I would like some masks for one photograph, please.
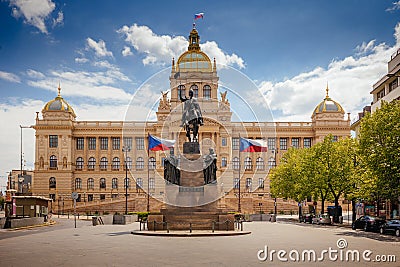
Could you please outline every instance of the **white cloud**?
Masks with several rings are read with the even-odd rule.
[[[10,0],[10,6],[14,8],[12,8],[12,15],[16,18],[23,17],[25,23],[29,24],[39,29],[43,33],[48,34],[45,21],[55,9],[55,4],[50,0],[32,0],[28,1],[24,0]]]
[[[41,79],[45,78],[45,75],[42,73],[41,72],[30,69],[29,68],[26,72],[29,77],[32,78],[36,78]]]
[[[122,54],[124,57],[127,56],[133,55],[132,51],[131,51],[130,47],[126,46],[125,45],[123,51],[122,49]]]
[[[172,58],[180,55],[187,49],[188,43],[186,38],[182,36],[176,36],[172,37],[168,35],[157,35],[148,27],[135,24],[129,27],[125,25],[116,32],[125,35],[125,41],[129,44],[136,50],[145,55],[144,59],[142,61],[144,65],[157,64],[163,65],[170,64]],[[201,44],[201,47],[212,59],[214,56],[219,64],[232,66],[235,65],[240,68],[244,68],[244,60],[235,54],[228,55],[220,48],[216,42],[212,41]]]
[[[1,71],[0,72],[0,79],[2,79],[10,82],[19,83],[21,82],[21,79],[16,75],[12,73]]]
[[[386,11],[391,12],[395,11],[400,9],[400,1],[396,1],[398,2],[393,2],[391,7],[386,9]]]
[[[86,58],[82,57],[80,58],[75,58],[75,62],[78,63],[87,63],[89,60]]]
[[[97,42],[94,40],[90,38],[88,38],[86,39],[87,43],[87,49],[93,49],[95,52],[96,56],[101,57],[106,57],[108,56],[113,57],[113,56],[112,52],[107,50],[105,42],[102,40],[101,39]]]
[[[58,15],[56,19],[53,19],[53,27],[57,26],[58,25],[63,25],[64,15],[62,11],[60,11],[59,10]]]

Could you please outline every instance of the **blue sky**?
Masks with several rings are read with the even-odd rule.
[[[204,18],[196,22],[201,39],[202,49],[219,63],[237,69],[252,80],[264,96],[271,109],[275,119],[279,121],[308,121],[315,106],[324,98],[326,83],[329,82],[330,94],[353,118],[362,107],[371,101],[370,91],[373,83],[385,74],[390,56],[400,45],[400,1],[373,0],[363,1],[355,0],[255,1],[93,1],[11,0],[0,2],[0,117],[2,121],[2,131],[0,159],[0,186],[4,185],[6,172],[19,167],[19,125],[34,125],[35,111],[40,111],[45,103],[55,97],[57,86],[61,81],[62,95],[74,108],[79,120],[122,120],[127,104],[137,89],[154,74],[170,66],[172,56],[176,58],[187,48],[186,39],[191,29],[195,12],[204,12]],[[34,131],[27,128],[24,132],[24,151],[27,168],[32,168],[34,160]]]

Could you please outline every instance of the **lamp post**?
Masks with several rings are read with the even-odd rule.
[[[125,152],[125,214],[128,214],[128,176],[127,159],[127,154],[130,150],[130,147],[124,145],[122,151]]]
[[[24,126],[20,125],[20,175],[18,181],[18,189],[19,193],[22,193],[22,185],[24,180],[23,175],[23,132],[22,130],[26,128],[32,128],[29,126]]]
[[[275,148],[274,153],[274,168],[276,168],[277,164],[276,162],[278,150],[278,148]],[[274,199],[274,213],[276,217],[277,211],[277,200],[275,196]]]

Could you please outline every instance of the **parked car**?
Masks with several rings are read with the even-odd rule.
[[[392,220],[388,221],[382,225],[381,225],[380,229],[380,233],[382,234],[389,233],[394,234],[398,237],[400,237],[400,220]]]
[[[353,230],[359,229],[363,229],[365,231],[371,231],[369,230],[375,231],[379,231],[381,224],[382,226],[385,222],[385,220],[377,217],[371,216],[365,215],[367,216],[362,216],[355,221],[353,222],[352,227]]]
[[[306,223],[310,223],[311,224],[314,217],[315,217],[314,214],[305,214],[304,216],[303,214],[302,221],[302,222]]]
[[[314,219],[313,217],[312,223],[315,224],[331,224],[331,219],[329,215],[327,214],[321,214],[317,215]]]

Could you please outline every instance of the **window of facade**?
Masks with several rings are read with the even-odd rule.
[[[221,167],[227,167],[227,158],[226,157],[222,157],[221,160]]]
[[[53,156],[50,156],[50,168],[52,169],[56,169],[57,167],[57,157],[55,155],[51,155]]]
[[[95,168],[96,163],[96,159],[94,157],[90,157],[88,161],[88,169],[90,170],[94,170]]]
[[[264,170],[264,162],[263,158],[259,157],[256,159],[256,166],[257,170]]]
[[[292,147],[297,148],[301,147],[300,146],[300,138],[292,138]]]
[[[264,179],[263,178],[259,178],[258,181],[258,188],[262,188],[263,190],[264,186]]]
[[[137,178],[136,181],[136,189],[140,189],[143,188],[143,182],[142,178]]]
[[[192,85],[190,89],[193,90],[193,97],[198,98],[198,86],[196,85]]]
[[[156,169],[156,159],[154,157],[150,157],[149,160],[149,169]]]
[[[108,159],[106,157],[102,157],[100,161],[100,169],[102,170],[106,170],[107,168],[108,163]]]
[[[184,98],[186,95],[185,90],[185,86],[183,85],[179,85],[178,88],[178,98],[180,97]]]
[[[124,189],[128,188],[129,190],[131,186],[130,183],[130,178],[124,178]]]
[[[77,196],[76,202],[81,202],[81,194],[78,194],[78,198]]]
[[[239,150],[239,138],[233,137],[232,140],[232,149],[235,150]]]
[[[271,151],[276,149],[276,139],[274,138],[268,138],[267,141],[268,150],[270,150]]]
[[[232,161],[232,165],[234,170],[239,170],[239,166],[240,164],[239,159],[238,157],[234,157]]]
[[[94,179],[92,178],[88,178],[87,183],[87,188],[90,189],[94,189]]]
[[[155,188],[155,178],[149,178],[149,189],[154,190]]]
[[[252,168],[252,161],[250,157],[246,157],[244,163],[244,169],[247,170],[251,170]]]
[[[252,178],[246,178],[246,189],[249,191],[253,190],[252,189]]]
[[[49,198],[53,200],[54,202],[56,199],[56,194],[49,194]]]
[[[54,148],[58,147],[58,135],[49,135],[49,147]]]
[[[280,138],[280,149],[283,150],[287,150],[287,148],[288,138]]]
[[[239,184],[239,178],[234,178],[233,185],[234,183],[234,189],[238,189],[240,185]]]
[[[136,144],[136,149],[139,150],[144,150],[144,138],[142,137],[137,137],[135,138]]]
[[[138,157],[136,161],[136,169],[144,169],[144,159],[142,157]]]
[[[210,99],[211,97],[211,87],[209,85],[205,85],[203,88],[203,97],[206,99]]]
[[[106,199],[106,195],[104,194],[100,194],[100,200],[103,201]]]
[[[81,170],[83,169],[84,161],[82,157],[78,157],[76,160],[76,168],[77,170]]]
[[[119,170],[120,166],[120,159],[118,157],[114,157],[112,163],[112,169],[115,170]]]
[[[337,142],[338,140],[338,136],[333,136],[332,139],[333,142]]]
[[[127,157],[126,160],[126,166],[128,170],[132,169],[132,158],[131,157]]]
[[[100,149],[103,150],[108,150],[108,137],[100,137]]]
[[[84,148],[84,139],[83,137],[80,137],[76,138],[76,149],[79,150],[83,150]]]
[[[385,89],[383,89],[377,93],[377,98],[378,100],[384,97],[385,95]]]
[[[92,202],[93,200],[93,194],[88,194],[88,196],[87,197],[89,198],[87,198],[88,202]]]
[[[272,157],[270,157],[268,161],[268,168],[274,168],[276,166],[275,159]]]
[[[88,149],[91,150],[96,150],[96,138],[94,137],[89,137],[88,140]]]
[[[105,178],[101,178],[100,181],[99,185],[100,189],[105,189],[106,187],[106,179]]]
[[[132,137],[123,137],[123,146],[127,147],[132,148]]]
[[[120,150],[120,138],[118,137],[112,137],[112,149],[115,150]]]
[[[221,140],[221,145],[223,146],[227,146],[227,138],[226,137],[222,137]]]
[[[165,162],[166,158],[164,157],[162,157],[161,162],[162,167],[164,167]]]
[[[393,82],[389,83],[389,92],[390,92],[396,88],[398,87],[398,79],[396,78]]]
[[[306,148],[310,148],[311,146],[311,138],[304,138],[303,141],[303,147]]]
[[[118,178],[113,178],[112,181],[112,189],[117,189],[118,187]]]
[[[76,178],[75,181],[75,189],[82,189],[82,182],[81,178]]]
[[[49,188],[51,189],[52,188],[56,188],[56,178],[55,177],[51,177],[49,180]]]

